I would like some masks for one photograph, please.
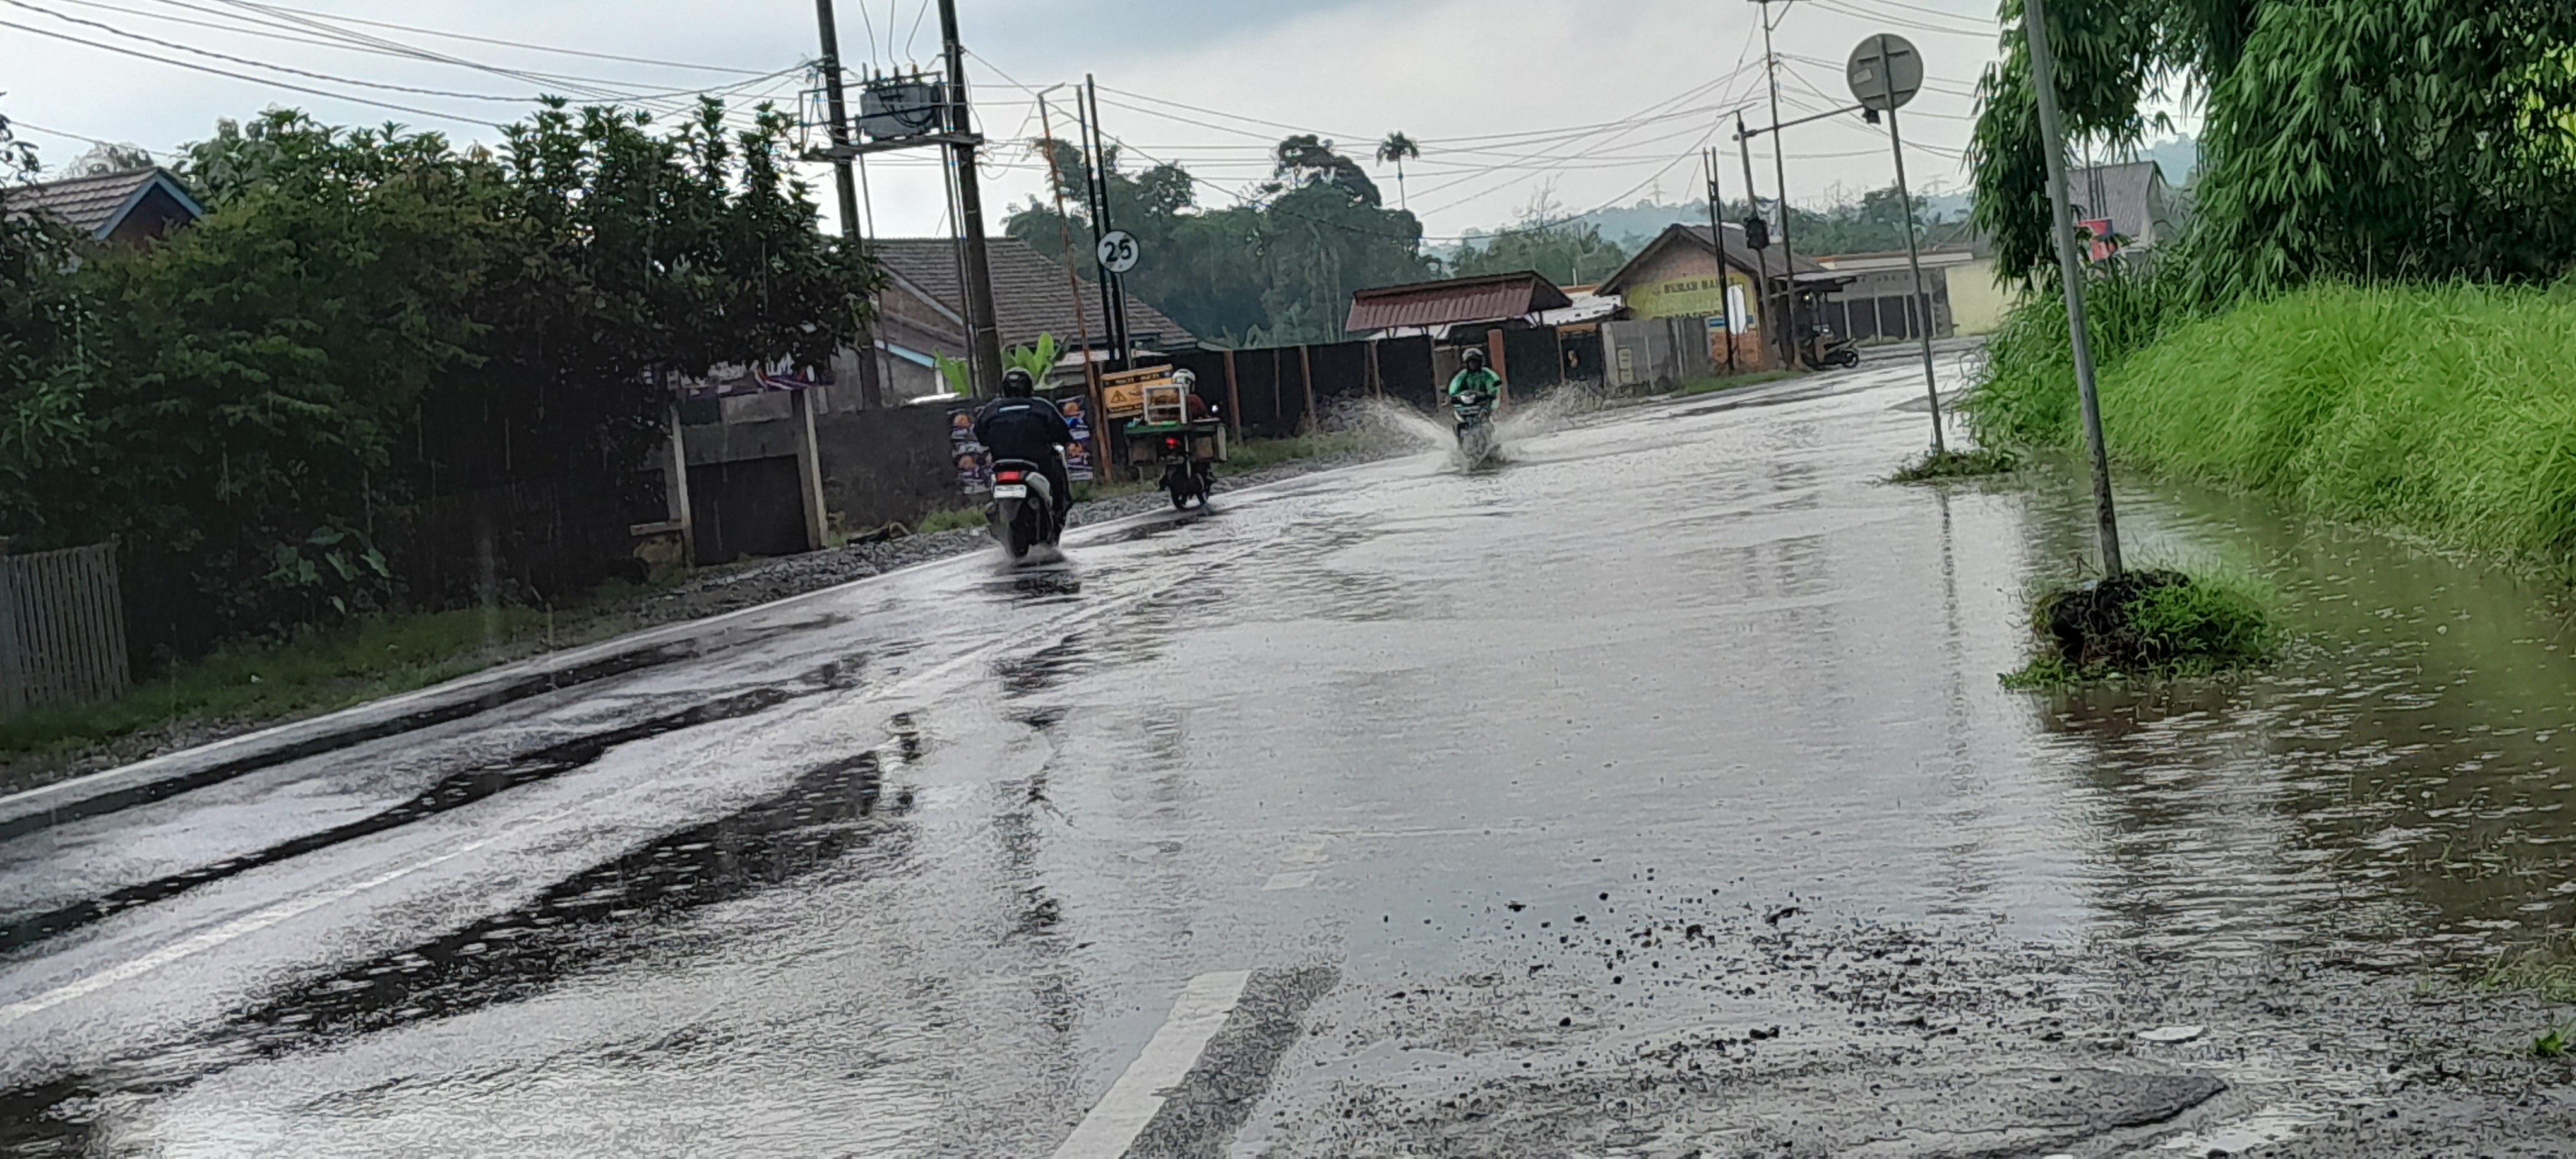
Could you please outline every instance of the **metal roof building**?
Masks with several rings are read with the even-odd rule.
[[[1508,321],[1572,307],[1571,299],[1544,276],[1532,271],[1481,275],[1355,291],[1344,329],[1353,332],[1435,328],[1465,323]]]

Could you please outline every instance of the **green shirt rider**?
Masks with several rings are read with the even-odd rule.
[[[1485,351],[1480,347],[1469,347],[1462,355],[1463,368],[1448,383],[1447,392],[1459,429],[1489,417],[1503,384],[1501,376],[1487,367]]]

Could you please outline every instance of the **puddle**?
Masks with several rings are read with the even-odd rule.
[[[123,1056],[89,1073],[0,1093],[0,1152],[67,1155],[84,1151],[91,1118],[121,1100],[166,1093],[233,1066],[522,999],[573,975],[599,970],[682,934],[670,928],[691,910],[732,900],[819,872],[860,850],[909,832],[893,822],[912,808],[908,791],[887,800],[879,756],[872,751],[808,771],[785,791],[722,819],[673,833],[558,883],[527,903],[432,940],[307,980],[263,997],[221,1025],[181,1044]]]

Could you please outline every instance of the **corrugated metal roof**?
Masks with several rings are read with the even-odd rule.
[[[202,212],[181,188],[158,167],[149,167],[119,172],[76,177],[0,191],[0,197],[9,212],[44,213],[96,238],[111,233],[121,215],[136,203],[146,188],[162,180],[192,214]]]
[[[1356,291],[1344,329],[1355,332],[1402,328],[1423,328],[1471,322],[1498,321],[1571,306],[1569,297],[1539,273],[1526,272],[1477,276]]]

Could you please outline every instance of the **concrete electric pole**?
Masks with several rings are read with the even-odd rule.
[[[2097,528],[2106,576],[2118,576],[2124,571],[2084,306],[2084,270],[2078,251],[2069,199],[2067,166],[2052,48],[2046,27],[2043,0],[2026,0],[2023,18],[2040,121],[2051,215],[2050,232],[2059,257],[2070,327],[2071,351],[2078,388],[2082,421],[2088,439],[2097,510]]]
[[[954,0],[938,0],[945,53],[949,143],[958,179],[959,223],[965,246],[969,343],[975,357],[978,394],[998,394],[1003,363],[991,281],[966,77]]]

